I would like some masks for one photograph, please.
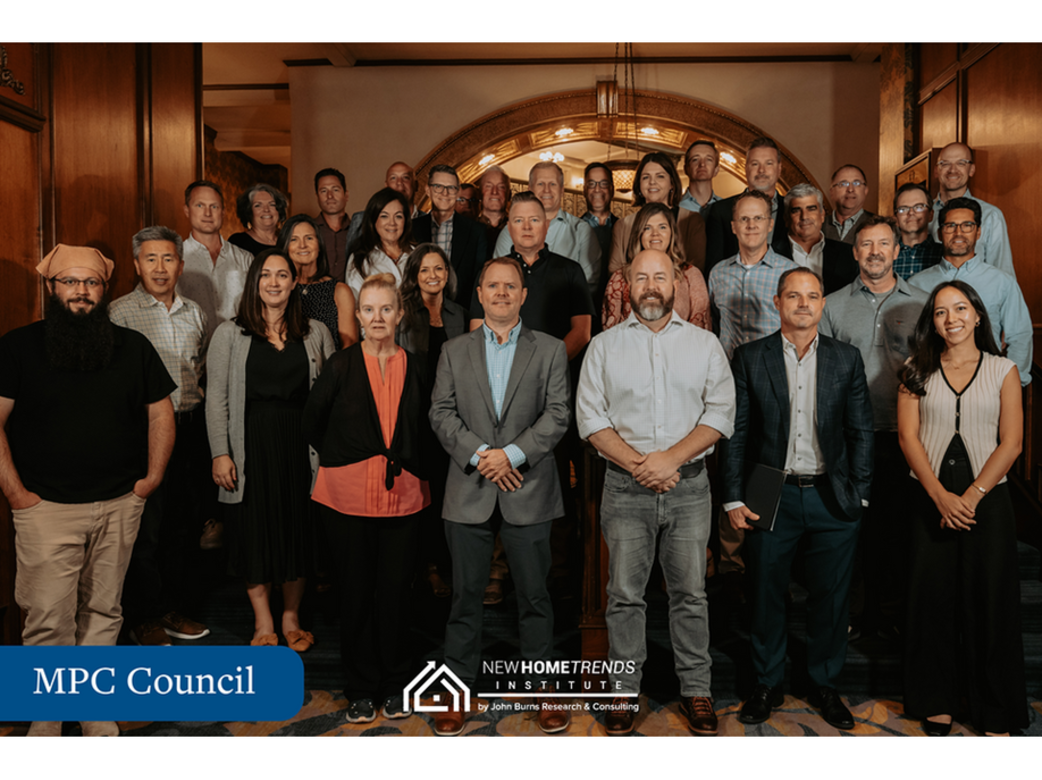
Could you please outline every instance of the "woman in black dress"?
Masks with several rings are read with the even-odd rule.
[[[442,249],[436,243],[422,243],[414,249],[405,265],[401,287],[405,316],[398,328],[398,344],[427,362],[427,390],[428,397],[435,380],[441,348],[446,341],[466,332],[467,311],[453,300],[457,284],[455,272]],[[431,500],[429,521],[423,525],[425,558],[425,574],[435,596],[443,598],[452,594],[448,581],[450,558],[442,526],[441,511],[449,463],[448,456],[439,445],[431,449],[428,464],[430,475]]]
[[[920,487],[910,502],[911,511],[908,614],[905,644],[905,713],[922,718],[923,730],[930,736],[946,736],[966,701],[970,721],[985,734],[1002,735],[1028,724],[1023,649],[1019,615],[1020,601],[1015,518],[1005,476],[1021,451],[1023,424],[1020,377],[1016,364],[1000,355],[986,310],[974,288],[956,280],[935,287],[917,323],[898,398],[898,432],[901,447]]]
[[[288,202],[285,196],[278,190],[270,185],[257,183],[244,192],[236,199],[236,213],[239,220],[246,230],[231,235],[228,239],[230,243],[256,255],[277,245],[280,226],[287,216]]]
[[[304,317],[322,322],[327,326],[338,350],[349,346],[358,341],[358,324],[355,315],[355,300],[352,291],[345,283],[335,280],[329,275],[328,260],[322,238],[310,216],[302,213],[289,218],[279,234],[279,247],[295,265],[297,270],[297,284],[300,291]]]
[[[312,556],[309,496],[318,465],[317,454],[310,453],[301,430],[302,412],[310,390],[334,344],[324,324],[304,318],[296,283],[296,268],[283,254],[271,249],[257,256],[249,269],[236,318],[217,327],[209,347],[206,419],[213,461],[212,470],[221,503],[229,504],[229,568],[231,573],[244,577],[255,620],[251,645],[278,645],[270,603],[272,583],[282,583],[283,607],[280,627],[289,647],[302,653],[314,643],[314,637],[300,627],[299,609]]]

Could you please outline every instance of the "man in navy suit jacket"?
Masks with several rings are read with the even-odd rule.
[[[431,212],[417,217],[413,220],[412,229],[413,236],[417,243],[432,242],[439,244],[446,251],[457,276],[457,289],[455,301],[465,307],[469,306],[474,293],[478,274],[486,258],[486,239],[484,227],[472,220],[455,212],[456,197],[460,189],[459,179],[455,169],[447,165],[434,165],[428,179],[428,191],[432,204]],[[448,240],[449,246],[445,246],[442,240]]]
[[[809,700],[835,728],[853,729],[853,718],[834,687],[846,656],[849,585],[861,514],[868,502],[873,460],[873,415],[862,358],[856,347],[817,334],[825,300],[821,278],[806,268],[788,270],[781,278],[775,302],[782,324],[779,332],[737,348],[731,361],[736,387],[735,430],[723,459],[724,506],[733,527],[752,530],[747,521],[761,519],[745,505],[745,479],[752,464],[763,464],[786,472],[773,530],[755,529],[745,536],[753,593],[751,644],[758,684],[738,715],[741,723],[763,723],[781,702],[787,636],[785,595],[797,546],[803,544],[808,591],[807,642],[808,673],[813,686]]]

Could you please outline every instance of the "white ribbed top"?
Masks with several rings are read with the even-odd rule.
[[[955,434],[958,410],[958,428],[968,453],[974,475],[979,474],[985,463],[997,446],[1002,384],[1015,363],[1007,358],[982,353],[983,359],[975,376],[959,397],[950,387],[941,370],[934,372],[925,384],[926,395],[920,399],[920,421],[919,438],[925,449],[934,473],[938,476],[943,457]],[[1006,482],[1005,474],[999,482]]]

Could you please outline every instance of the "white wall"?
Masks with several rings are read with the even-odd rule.
[[[351,196],[349,211],[361,210],[371,194],[382,186],[386,167],[397,158],[415,165],[443,139],[496,109],[542,94],[593,88],[597,79],[611,78],[611,64],[554,66],[330,67],[290,68],[292,120],[292,166],[290,176],[297,210],[313,210],[313,173],[329,165],[345,172]],[[827,63],[768,63],[764,64],[679,64],[637,65],[637,88],[676,94],[719,107],[762,129],[789,150],[826,189],[833,169],[851,161],[864,167],[871,184],[877,180],[879,131],[879,64]],[[867,206],[875,205],[874,187]]]

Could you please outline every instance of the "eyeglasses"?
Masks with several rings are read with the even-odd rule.
[[[53,279],[52,283],[60,284],[69,289],[73,289],[77,287],[81,284],[92,290],[100,286],[103,286],[103,282],[95,278],[82,279],[78,279],[70,277],[59,279]]]
[[[459,203],[469,203],[476,204],[480,202],[480,198],[473,198],[457,197],[456,202]]]
[[[440,195],[448,193],[454,195],[459,191],[460,187],[457,185],[430,184],[429,189],[434,193]]]
[[[587,180],[585,184],[587,190],[592,190],[601,189],[607,191],[611,191],[612,183],[610,179],[597,181]]]
[[[843,180],[832,185],[833,188],[848,189],[851,187],[858,189],[865,186],[865,182],[858,180],[851,181]]]
[[[945,171],[953,166],[962,169],[968,168],[972,163],[972,161],[967,159],[960,159],[954,161],[942,160],[937,163],[938,167]]]
[[[895,215],[903,215],[911,211],[917,214],[920,214],[930,209],[930,204],[921,203],[910,206],[900,206],[895,209]]]
[[[951,222],[945,223],[941,226],[944,233],[950,234],[955,232],[957,227],[961,233],[973,233],[977,227],[977,223],[970,221],[961,223],[957,223]]]

